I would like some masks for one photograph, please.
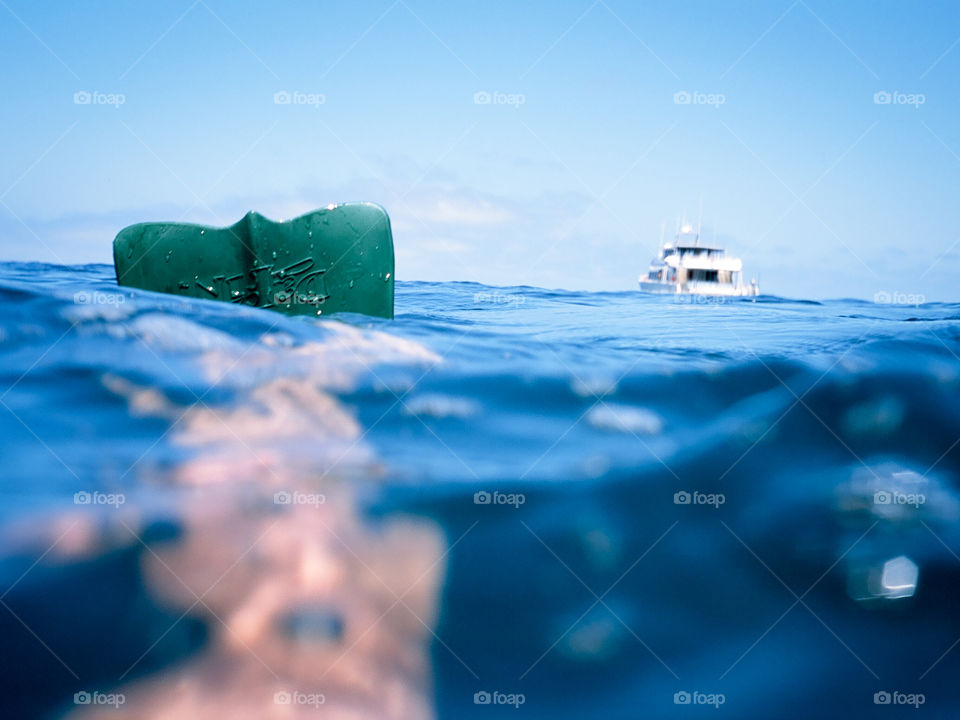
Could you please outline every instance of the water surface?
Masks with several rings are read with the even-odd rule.
[[[17,717],[185,717],[612,718],[710,716],[753,718],[907,713],[882,705],[921,701],[926,716],[952,717],[958,702],[960,550],[960,304],[885,305],[852,300],[805,302],[769,297],[689,303],[631,292],[589,293],[455,283],[398,283],[396,320],[295,318],[237,305],[185,299],[116,287],[109,265],[0,264],[0,478],[0,612],[4,702]]]

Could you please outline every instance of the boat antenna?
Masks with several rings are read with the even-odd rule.
[[[698,220],[696,240],[696,244],[699,245],[699,239],[701,231],[702,218],[703,200],[703,194],[701,193],[699,204],[698,216]]]

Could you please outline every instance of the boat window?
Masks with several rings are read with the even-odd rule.
[[[713,270],[693,269],[688,271],[689,275],[689,280],[703,282],[717,282],[718,278],[718,270]]]

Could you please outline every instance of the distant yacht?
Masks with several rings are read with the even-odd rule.
[[[662,240],[658,256],[653,260],[647,273],[639,277],[639,288],[645,292],[661,294],[683,294],[713,296],[759,296],[759,289],[756,279],[747,284],[743,281],[742,262],[739,258],[727,256],[724,248],[700,244],[700,231],[685,223],[679,226],[674,242],[664,244]]]

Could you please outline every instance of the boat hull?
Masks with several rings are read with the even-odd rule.
[[[668,295],[689,295],[719,297],[754,297],[759,295],[759,288],[755,285],[732,286],[715,283],[696,283],[676,284],[639,280],[639,287],[642,292],[653,294]]]

